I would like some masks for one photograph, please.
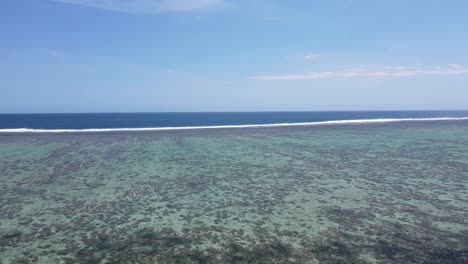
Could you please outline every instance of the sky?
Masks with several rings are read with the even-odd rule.
[[[254,111],[398,110],[468,109],[468,0],[291,0],[3,0],[0,4],[0,113],[105,112]]]

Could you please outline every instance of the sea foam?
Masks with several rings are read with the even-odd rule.
[[[442,117],[440,118],[418,118],[384,119],[364,119],[342,120],[335,120],[311,122],[285,123],[263,124],[228,125],[206,126],[167,127],[157,127],[135,128],[100,128],[78,129],[42,129],[22,128],[0,129],[0,133],[88,133],[111,132],[132,132],[157,131],[180,130],[209,129],[247,128],[258,128],[281,127],[306,126],[333,125],[360,124],[386,123],[399,122],[407,122],[411,121],[415,122],[426,121],[447,121],[468,120],[468,117]]]

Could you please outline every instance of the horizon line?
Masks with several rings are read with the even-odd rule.
[[[364,110],[278,110],[244,111],[146,111],[124,112],[116,111],[118,112],[14,112],[10,113],[6,112],[0,113],[0,115],[15,115],[56,114],[161,114],[168,113],[166,114],[189,113],[280,113],[289,112],[293,113],[320,112],[420,112],[439,111],[441,112],[468,111],[468,109],[415,109],[411,110],[405,109],[390,109],[372,110],[368,110],[362,109]]]

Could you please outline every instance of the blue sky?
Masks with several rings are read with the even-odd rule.
[[[0,2],[0,112],[111,112],[156,111],[256,111],[311,110],[468,109],[468,15],[468,1],[462,0],[386,0],[298,1],[196,0],[6,0]]]

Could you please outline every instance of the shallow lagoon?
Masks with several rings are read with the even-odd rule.
[[[0,263],[311,263],[468,263],[468,121],[440,121],[379,124],[299,127],[171,131],[131,133],[66,134],[62,135],[32,134],[0,135]]]

